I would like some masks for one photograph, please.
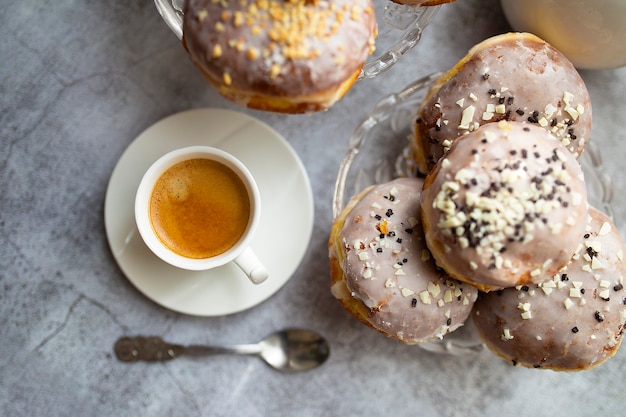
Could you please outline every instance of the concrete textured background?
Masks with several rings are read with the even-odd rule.
[[[575,416],[622,415],[626,402],[623,393],[626,348],[600,368],[580,373],[560,373],[514,368],[487,352],[463,357],[433,354],[415,347],[401,345],[365,328],[345,313],[329,292],[326,242],[332,219],[331,209],[332,185],[349,136],[378,98],[398,90],[415,78],[450,67],[474,44],[491,35],[510,30],[496,0],[463,0],[443,6],[418,46],[386,75],[359,83],[331,111],[311,115],[287,116],[239,109],[208,88],[149,0],[118,2],[98,0],[26,1],[6,3],[0,21],[0,317],[0,414],[7,416],[321,416],[418,415],[422,416],[561,415]],[[117,266],[104,235],[103,205],[108,179],[120,155],[139,133],[160,119],[179,111],[202,107],[235,109],[261,119],[283,134],[303,159],[315,194],[315,224],[309,248],[293,278],[271,299],[245,312],[217,318],[192,317],[169,311],[150,301],[132,286]],[[112,344],[122,334],[155,334],[180,343],[240,343],[254,341],[283,326],[303,326],[319,330],[331,340],[332,354],[327,364],[313,372],[297,375],[277,374],[257,359],[230,357],[175,361],[163,364],[122,364],[113,357]],[[589,88],[594,108],[594,140],[599,147],[616,192],[613,205],[617,224],[624,236],[626,229],[624,117],[626,110],[626,70],[580,71]]]

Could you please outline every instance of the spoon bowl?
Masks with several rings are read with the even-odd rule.
[[[143,336],[125,337],[118,339],[114,346],[114,352],[119,360],[125,362],[145,361],[150,362],[160,362],[174,359],[180,356],[201,357],[218,354],[233,354],[258,356],[274,369],[286,373],[291,373],[305,371],[318,367],[326,361],[330,354],[329,344],[322,336],[310,330],[295,328],[288,328],[271,334],[256,344],[248,344],[225,346],[193,345],[185,346],[166,342],[159,337],[154,336],[148,337]]]
[[[276,369],[286,372],[293,372],[304,371],[315,368],[325,362],[330,353],[329,345],[326,340],[319,335],[307,330],[294,328],[274,333],[270,335],[260,342],[261,348],[260,357],[271,366]]]

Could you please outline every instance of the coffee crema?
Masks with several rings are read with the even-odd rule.
[[[213,257],[224,253],[239,241],[247,228],[250,216],[250,200],[244,183],[233,170],[220,162],[208,159],[196,158],[177,163],[164,172],[157,181],[152,192],[150,203],[150,221],[155,232],[164,245],[174,252],[187,258],[200,259]]]

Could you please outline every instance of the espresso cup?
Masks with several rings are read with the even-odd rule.
[[[269,273],[249,246],[260,219],[261,206],[259,190],[249,170],[236,158],[224,151],[206,146],[192,146],[172,151],[164,155],[151,165],[145,173],[138,187],[135,202],[135,219],[140,235],[150,250],[162,260],[176,267],[188,270],[207,270],[233,262],[247,275],[251,282],[258,284],[267,279]]]

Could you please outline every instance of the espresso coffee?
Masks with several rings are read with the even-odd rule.
[[[153,229],[164,245],[174,252],[187,258],[200,259],[214,257],[225,252],[238,242],[244,233],[248,224],[250,215],[250,200],[244,183],[232,169],[217,161],[199,158],[184,161],[176,164],[163,173],[156,183],[152,192],[150,203],[150,218]]]

